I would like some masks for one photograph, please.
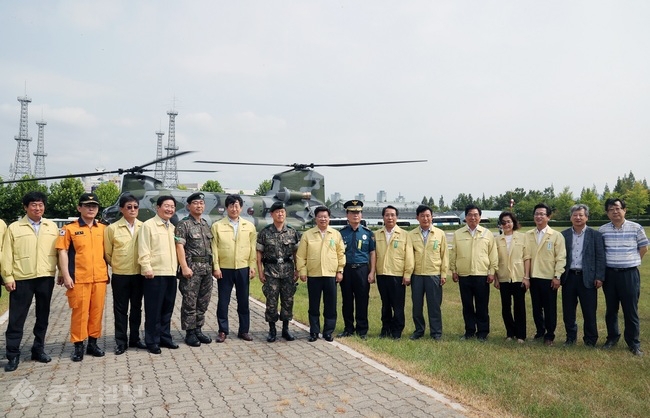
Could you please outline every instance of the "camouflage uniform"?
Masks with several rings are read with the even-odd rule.
[[[179,290],[183,297],[181,309],[181,325],[183,330],[190,330],[204,326],[205,315],[210,301],[213,286],[212,271],[212,253],[211,246],[212,234],[210,228],[205,219],[201,218],[200,223],[191,217],[186,217],[176,225],[175,233],[177,238],[177,242],[184,246],[188,266],[194,274],[188,280],[179,273]]]
[[[256,249],[262,253],[262,262],[264,266],[264,275],[266,280],[262,288],[264,294],[266,298],[266,304],[265,321],[275,323],[278,319],[278,296],[281,300],[281,309],[279,317],[282,321],[288,321],[292,319],[293,299],[296,288],[295,275],[295,262],[294,255],[300,240],[300,236],[296,230],[285,224],[280,232],[272,223],[263,229],[258,235]]]

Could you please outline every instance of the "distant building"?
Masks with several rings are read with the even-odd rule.
[[[341,194],[338,192],[336,192],[332,194],[330,198],[331,203],[336,203],[342,200],[341,198]]]
[[[376,201],[379,202],[386,202],[387,200],[387,194],[384,190],[380,190],[377,194],[377,197]]]
[[[365,202],[366,198],[365,200],[365,195],[364,193],[360,193],[355,196],[356,201],[357,200],[360,200]]]
[[[184,187],[189,191],[197,191],[201,189],[202,184],[196,183],[183,183],[179,185]]]
[[[91,192],[98,186],[103,183],[110,182],[115,184],[119,189],[121,186],[121,177],[113,173],[109,173],[103,174],[104,168],[96,168],[97,174],[96,176],[82,178],[82,182],[84,187],[85,192]]]

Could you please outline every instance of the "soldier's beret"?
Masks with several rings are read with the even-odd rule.
[[[361,212],[364,205],[362,201],[358,200],[350,200],[346,202],[345,202],[343,206],[346,211],[359,212]]]
[[[285,206],[283,202],[277,201],[273,203],[270,208],[270,212],[274,212],[276,210],[281,209],[285,209]]]
[[[200,200],[203,201],[205,196],[204,193],[200,192],[198,192],[191,194],[187,199],[187,203],[189,204],[196,200]]]

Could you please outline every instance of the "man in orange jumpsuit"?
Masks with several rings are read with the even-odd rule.
[[[104,234],[105,226],[95,221],[99,208],[98,197],[92,193],[84,193],[80,198],[78,208],[80,215],[78,220],[64,226],[61,230],[56,246],[59,257],[59,268],[60,272],[59,283],[68,289],[66,293],[72,313],[70,330],[71,340],[74,344],[74,351],[71,357],[74,362],[82,361],[84,354],[84,340],[88,338],[87,354],[97,357],[104,357],[104,351],[98,347],[97,340],[101,334],[101,329],[108,275],[107,265],[104,259]]]

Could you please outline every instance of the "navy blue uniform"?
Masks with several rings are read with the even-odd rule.
[[[346,264],[344,269],[342,282],[340,282],[342,298],[342,314],[344,321],[344,333],[352,334],[356,331],[359,336],[365,336],[368,331],[368,307],[370,284],[368,280],[370,257],[371,252],[375,252],[375,240],[373,232],[361,224],[357,230],[353,230],[351,226],[347,225],[340,232],[345,245]],[[356,330],[354,324],[355,316],[355,305],[356,307]]]

